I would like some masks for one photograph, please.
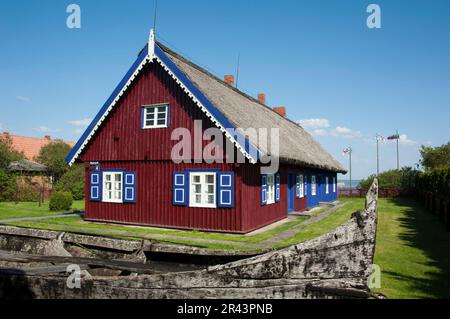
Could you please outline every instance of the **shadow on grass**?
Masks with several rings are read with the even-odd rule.
[[[402,229],[407,229],[399,234],[399,238],[404,241],[407,245],[421,250],[430,261],[425,265],[435,268],[436,270],[425,273],[427,278],[416,278],[403,274],[390,271],[390,275],[406,281],[418,291],[436,298],[450,298],[450,233],[445,230],[445,226],[434,216],[422,206],[412,199],[400,199],[390,199],[389,201],[396,206],[404,210],[401,217],[399,219]]]

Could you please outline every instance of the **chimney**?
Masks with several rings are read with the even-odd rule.
[[[235,79],[233,75],[225,75],[224,77],[224,81],[229,85],[234,87],[235,83]]]
[[[46,140],[51,140],[51,136],[47,135],[44,137]]]
[[[280,107],[274,107],[273,110],[283,117],[286,117],[287,113],[286,111],[286,107],[282,107],[282,106]]]
[[[266,95],[263,93],[259,93],[257,97],[258,100],[260,104],[266,105]]]

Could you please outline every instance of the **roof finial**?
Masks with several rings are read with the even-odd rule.
[[[148,44],[148,54],[151,58],[152,57],[154,56],[155,46],[155,35],[153,27],[150,31],[149,39]]]

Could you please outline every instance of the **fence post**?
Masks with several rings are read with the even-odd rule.
[[[447,200],[446,205],[446,226],[448,231],[450,231],[450,200]]]

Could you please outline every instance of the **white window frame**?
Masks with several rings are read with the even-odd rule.
[[[164,128],[168,128],[169,124],[168,122],[169,120],[169,104],[159,104],[157,105],[144,105],[143,108],[144,109],[142,123],[142,128],[145,129]],[[149,112],[150,108],[154,110],[153,117],[153,125],[147,125],[147,120],[148,122],[147,116],[151,113]],[[165,123],[163,124],[158,124],[158,115],[160,114],[165,114],[165,119],[164,117]],[[165,107],[165,111],[164,112],[160,112],[158,108]]]
[[[123,193],[123,185],[124,181],[123,179],[124,175],[123,172],[111,171],[105,171],[103,172],[102,185],[102,202],[111,203],[123,203],[124,194]],[[107,178],[107,176],[111,176],[111,192],[112,198],[109,198],[109,194],[107,190],[106,184],[108,183]],[[115,192],[120,192],[120,198],[115,198]],[[121,176],[120,181],[116,181],[117,174]],[[117,183],[120,183],[120,189],[116,189]]]
[[[191,172],[189,175],[189,185],[190,189],[189,194],[189,207],[208,208],[217,208],[217,178],[215,172]],[[200,176],[201,193],[200,191],[201,199],[201,203],[197,203],[195,201],[197,193],[194,192],[194,179],[196,176]],[[209,175],[213,176],[213,186],[214,192],[211,194],[206,192],[207,186],[212,184],[206,183],[206,176]],[[207,201],[209,195],[214,195],[214,203],[208,203]]]
[[[333,193],[337,192],[336,191],[336,177],[333,177]]]
[[[299,175],[300,191],[300,198],[304,198],[305,194],[304,193],[304,178],[302,174]]]
[[[273,204],[275,203],[275,199],[276,193],[275,195],[276,190],[275,183],[276,185],[275,178],[275,174],[268,174],[267,177],[266,181],[267,183],[267,205]]]
[[[304,175],[305,182],[304,187],[305,185],[304,192],[305,197],[307,197],[307,193],[308,187],[307,189],[308,184],[307,179],[307,175]]]
[[[326,187],[325,185],[326,190],[326,194],[329,194],[329,178],[327,175],[325,178]]]
[[[316,196],[317,193],[316,188],[317,186],[316,181],[316,177],[317,176],[313,175],[311,177],[311,196]]]

